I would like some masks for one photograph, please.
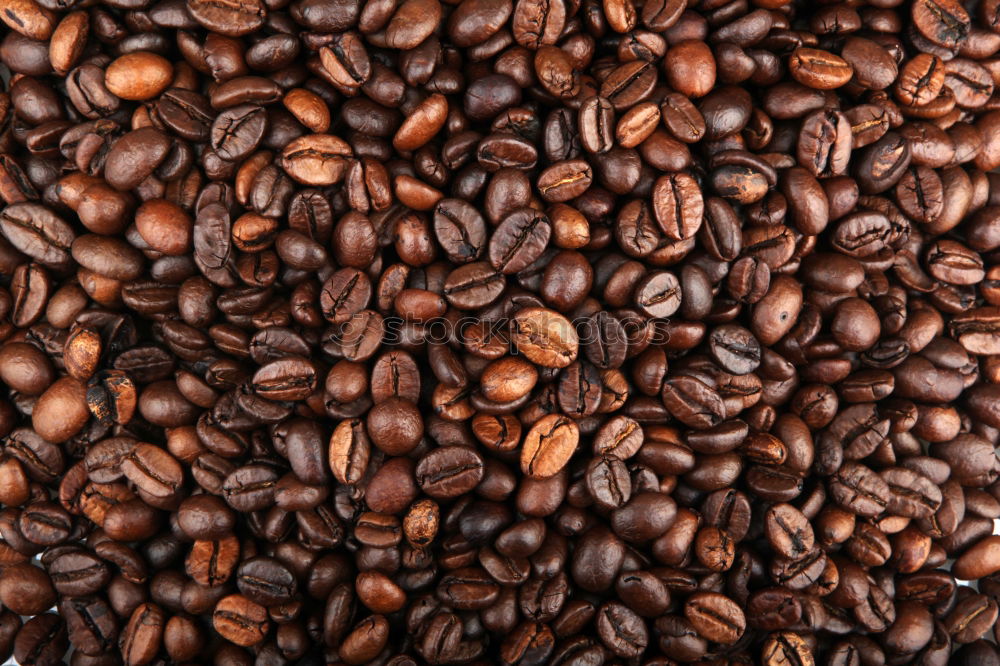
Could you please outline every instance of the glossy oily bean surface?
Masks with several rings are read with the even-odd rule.
[[[999,664],[1000,535],[1000,202],[1000,0],[756,0],[0,0],[0,662],[45,665],[620,665],[729,664],[862,666]]]

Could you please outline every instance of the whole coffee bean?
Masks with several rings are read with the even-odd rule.
[[[506,217],[497,229],[490,242],[488,253],[491,265],[500,272],[506,274],[515,273],[525,268],[538,258],[549,241],[551,233],[551,226],[547,217],[530,209],[521,209],[515,211]]]
[[[35,346],[25,343],[13,342],[5,345],[0,349],[0,379],[14,390],[30,395],[38,395],[44,392],[53,382],[55,378],[51,362],[47,356]]]
[[[804,639],[797,634],[790,632],[777,632],[769,637],[763,649],[763,662],[769,666],[773,664],[802,662],[809,663],[813,661],[812,652]]]
[[[776,504],[769,509],[766,516],[765,529],[769,541],[776,551],[784,557],[791,559],[798,559],[810,552],[815,544],[813,530],[806,517],[794,507],[788,504]]]
[[[152,127],[142,127],[126,134],[116,141],[107,152],[104,162],[104,179],[114,188],[121,191],[133,189],[149,177],[166,158],[170,148],[170,142],[166,134]]]
[[[593,153],[605,153],[613,147],[614,139],[612,128],[614,124],[614,110],[609,100],[599,97],[589,97],[580,107],[578,124],[580,131],[581,143],[586,151]]]
[[[637,284],[635,290],[635,302],[640,309],[649,316],[659,318],[667,318],[678,310],[682,302],[682,293],[678,279],[674,274],[666,271],[651,272]]]
[[[611,516],[612,526],[616,534],[633,544],[649,541],[663,535],[672,525],[676,516],[676,504],[669,496],[656,492],[635,493],[624,505],[616,509]]]
[[[183,471],[179,464],[169,453],[150,444],[140,443],[132,447],[120,463],[122,473],[140,489],[144,492],[154,496],[170,496],[177,491],[183,480]]]
[[[111,63],[106,69],[104,82],[108,90],[121,99],[141,101],[154,98],[168,87],[173,77],[173,65],[160,55],[150,52],[138,51],[123,55]]]
[[[71,377],[65,377],[55,382],[39,397],[32,414],[32,424],[36,432],[48,441],[56,443],[65,441],[77,433],[83,428],[90,416],[86,400],[86,387],[78,380]]]
[[[17,632],[13,647],[13,654],[16,661],[24,663],[32,662],[41,663],[61,663],[69,645],[66,626],[62,618],[54,613],[43,613],[32,618],[23,624]]]
[[[70,248],[75,237],[74,232],[65,222],[48,209],[36,203],[23,202],[6,206],[0,214],[0,232],[13,246],[44,265],[56,269],[67,268],[70,257]]]
[[[906,5],[687,3],[676,0],[472,0],[91,2],[84,8],[46,0],[4,0],[0,66],[11,74],[0,100],[0,274],[0,382],[0,502],[0,653],[21,663],[293,663],[324,653],[343,664],[699,662],[961,663],[993,659],[995,541],[1000,315],[998,203],[997,1],[917,0]]]
[[[484,471],[482,458],[474,451],[465,447],[455,446],[445,446],[430,452],[420,460],[415,470],[417,482],[421,488],[432,497],[439,498],[455,497],[466,493],[479,484],[483,477]]]
[[[251,600],[264,605],[270,606],[288,602],[292,599],[297,588],[297,582],[293,574],[284,564],[277,560],[265,557],[258,557],[245,560],[238,569],[236,583],[241,593]]]
[[[534,424],[525,437],[521,455],[521,470],[528,476],[534,478],[547,478],[555,475],[564,467],[577,448],[579,441],[579,427],[571,420],[552,414],[544,417]]]
[[[143,663],[152,659],[159,650],[163,634],[165,619],[163,610],[154,603],[142,603],[135,608],[122,634],[122,643],[120,647],[123,658],[127,663]]]
[[[451,261],[462,264],[474,261],[481,255],[486,244],[487,237],[485,225],[482,217],[476,209],[461,199],[442,199],[434,209],[434,228],[437,239]]]
[[[373,615],[363,620],[350,631],[344,638],[341,644],[340,651],[344,660],[350,664],[362,664],[371,660],[381,652],[388,640],[389,634],[389,624],[383,615]]]
[[[742,636],[746,626],[746,620],[743,610],[734,602],[722,594],[711,592],[697,592],[689,597],[684,606],[684,615],[700,635],[709,640],[725,644],[735,643]]]
[[[749,330],[733,325],[724,325],[714,329],[710,338],[710,346],[713,356],[724,369],[738,375],[744,375],[756,370],[760,363],[760,345]]]
[[[714,389],[695,377],[681,375],[664,381],[662,397],[664,405],[684,424],[696,429],[707,429],[721,422],[725,413],[725,409],[722,399]]]
[[[214,629],[222,636],[237,645],[246,646],[256,645],[264,639],[269,627],[269,623],[265,608],[257,604],[240,594],[232,594],[221,599],[215,607],[212,616]]]
[[[86,551],[70,551],[59,556],[48,566],[48,572],[54,587],[61,594],[74,597],[85,597],[96,593],[104,588],[111,579],[111,572],[107,565],[98,557]]]
[[[424,429],[423,419],[412,402],[393,397],[376,404],[369,413],[366,425],[369,437],[374,445],[390,455],[402,455],[412,450],[418,444]]]
[[[579,341],[578,335],[568,320],[554,311],[538,307],[527,307],[518,311],[511,321],[511,340],[519,352],[524,354],[530,361],[544,367],[562,368],[570,364],[577,356]]]
[[[611,602],[598,609],[597,616],[597,629],[599,637],[608,648],[617,655],[623,657],[637,656],[643,652],[648,642],[648,630],[644,620],[633,611],[622,604],[615,602]]]
[[[673,240],[682,240],[694,236],[701,225],[704,205],[701,192],[693,178],[683,173],[661,176],[654,185],[652,195],[652,204],[656,219],[664,233]]]
[[[802,84],[812,88],[825,89],[837,88],[849,82],[853,75],[853,68],[842,58],[832,53],[818,49],[800,47],[791,54],[789,61],[789,70],[793,77]]]
[[[591,592],[599,592],[610,588],[622,565],[625,555],[625,544],[605,527],[597,526],[580,535],[577,546],[573,553],[571,568],[573,580],[582,588]]]
[[[991,575],[994,571],[994,566],[1000,566],[996,561],[996,547],[1000,541],[993,537],[986,537],[973,545],[957,559],[953,568],[955,576],[964,580],[974,580]]]
[[[51,580],[44,570],[26,563],[21,563],[9,567],[0,578],[0,599],[7,608],[21,615],[36,615],[42,613],[50,607],[55,600],[55,591]]]

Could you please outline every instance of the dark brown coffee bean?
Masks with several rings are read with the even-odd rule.
[[[791,559],[799,559],[809,553],[815,545],[813,530],[806,517],[794,507],[788,504],[776,504],[769,509],[766,516],[765,529],[770,543],[781,556]]]
[[[591,166],[583,160],[566,160],[554,164],[540,174],[537,181],[537,187],[544,199],[550,203],[565,202],[584,193],[591,185],[593,181],[593,174]]]
[[[704,206],[701,192],[693,178],[683,173],[661,176],[656,182],[653,189],[653,210],[660,227],[669,239],[680,240],[692,237],[701,226]]]
[[[674,416],[690,427],[697,429],[704,429],[717,425],[724,417],[725,409],[722,399],[714,389],[695,377],[681,375],[664,382],[662,397],[664,403]]]
[[[884,511],[888,503],[890,491],[887,483],[865,466],[848,461],[831,480],[830,488],[833,498],[846,509],[855,511],[860,515],[875,516]]]
[[[479,484],[483,477],[484,470],[482,458],[473,451],[464,447],[450,446],[437,449],[424,456],[416,467],[416,481],[425,492],[436,498],[456,497],[467,492]]]
[[[67,268],[70,258],[70,251],[75,235],[65,222],[42,205],[24,202],[7,206],[0,214],[0,231],[12,245],[46,266],[57,269]]]
[[[498,271],[504,274],[516,273],[524,269],[541,256],[551,237],[551,225],[547,217],[532,209],[525,208],[517,210],[508,215],[496,230],[489,243],[488,254],[490,264]]]
[[[486,229],[482,216],[469,204],[459,199],[444,199],[437,204],[434,213],[434,227],[437,240],[452,261],[461,264],[472,262],[479,258],[486,245]]]
[[[726,644],[734,643],[740,638],[745,630],[746,620],[742,609],[730,599],[720,594],[711,592],[699,592],[689,597],[684,607],[684,613],[687,618],[699,635],[709,640]]]
[[[300,663],[321,653],[343,664],[677,662],[847,663],[991,661],[1000,555],[994,536],[1000,391],[1000,179],[1000,111],[995,111],[1000,0],[801,5],[595,0],[344,0],[63,3],[47,0],[3,0],[0,67],[10,74],[0,101],[0,274],[0,378],[9,390],[0,403],[0,656],[24,663]]]

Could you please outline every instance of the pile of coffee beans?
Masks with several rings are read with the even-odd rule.
[[[1000,536],[993,535],[1000,508],[1000,188],[1000,0],[0,0],[0,563],[0,658],[27,665],[552,665],[562,666],[999,664]]]

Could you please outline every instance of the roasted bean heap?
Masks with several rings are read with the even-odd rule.
[[[1000,152],[1000,0],[197,0],[0,0],[0,658],[26,665],[440,665],[671,666],[677,664],[793,666],[999,665],[1000,500]]]

